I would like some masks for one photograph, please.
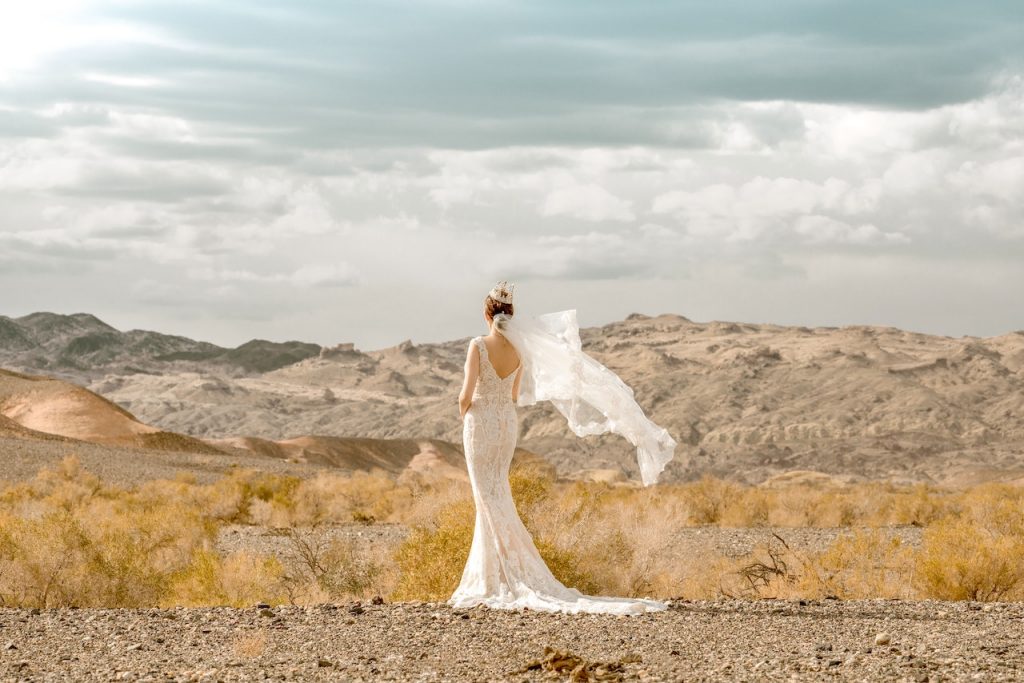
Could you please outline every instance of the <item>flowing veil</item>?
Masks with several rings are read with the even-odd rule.
[[[642,482],[646,487],[656,483],[659,475],[673,456],[677,443],[666,430],[648,419],[634,398],[633,390],[614,373],[582,350],[576,311],[572,309],[532,317],[499,313],[494,316],[496,329],[511,342],[519,354],[523,368],[517,404],[527,406],[546,400],[552,403],[566,419],[573,432],[580,437],[612,432],[624,436],[636,449]]]

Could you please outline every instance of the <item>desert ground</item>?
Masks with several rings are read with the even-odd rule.
[[[670,610],[637,618],[450,609],[444,603],[466,560],[473,515],[454,406],[466,340],[362,352],[352,347],[254,341],[232,350],[157,332],[115,330],[91,316],[42,314],[0,320],[0,644],[0,680],[903,680],[1014,680],[1024,676],[1024,336],[952,339],[883,328],[802,328],[639,316],[582,332],[584,347],[635,387],[638,400],[681,444],[658,487],[639,487],[629,445],[616,437],[576,439],[552,409],[522,409],[512,484],[520,512],[556,576],[591,593],[656,597],[670,602]]]
[[[1024,664],[1024,606],[1018,604],[868,601],[715,601],[675,601],[667,612],[637,617],[579,616],[473,610],[458,612],[438,603],[369,604],[351,602],[310,607],[108,610],[0,610],[0,680],[165,681],[329,680],[585,681],[777,680],[1018,681]]]

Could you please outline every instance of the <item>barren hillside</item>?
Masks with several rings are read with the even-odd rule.
[[[678,315],[631,315],[625,320],[581,331],[585,350],[619,374],[634,389],[638,401],[655,421],[666,426],[681,444],[665,478],[688,479],[707,473],[755,483],[792,470],[820,471],[841,479],[876,478],[957,483],[1019,477],[1024,473],[1024,331],[988,338],[934,336],[885,327],[800,327],[722,322],[695,322]],[[438,440],[461,444],[461,422],[455,405],[468,338],[438,344],[403,343],[388,349],[361,351],[348,344],[322,349],[317,355],[265,372],[224,365],[221,360],[182,366],[180,357],[146,356],[147,372],[130,372],[130,354],[122,350],[120,368],[92,381],[89,387],[158,427],[214,440],[243,436],[288,441],[307,436]],[[549,458],[564,475],[583,469],[620,469],[635,479],[634,455],[627,443],[616,437],[575,438],[552,408],[541,406],[520,410],[521,446]],[[0,343],[0,358],[25,358],[22,338],[10,330]]]

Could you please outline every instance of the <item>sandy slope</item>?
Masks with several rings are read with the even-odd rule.
[[[261,457],[348,471],[382,470],[396,476],[406,472],[467,479],[462,451],[452,444],[435,440],[381,439],[307,436],[278,441],[246,437],[204,441],[191,437],[161,430],[141,422],[124,409],[84,388],[60,380],[0,370],[0,455],[10,468],[15,439],[92,443],[98,445],[222,455],[228,452],[246,451]]]
[[[48,439],[55,436],[94,443],[202,453],[220,452],[198,439],[170,432],[142,423],[124,409],[84,388],[55,379],[0,370],[0,415],[3,419],[0,429],[6,425],[5,435],[25,438]]]

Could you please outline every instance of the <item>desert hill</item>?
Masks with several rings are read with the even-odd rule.
[[[93,443],[200,453],[216,453],[221,451],[195,438],[165,431],[140,422],[126,410],[86,389],[60,380],[0,370],[0,436],[47,440],[61,437]]]
[[[619,374],[630,385],[649,416],[669,429],[681,444],[665,480],[691,479],[705,473],[757,483],[794,470],[818,471],[840,480],[867,478],[963,483],[991,479],[1019,478],[1024,472],[1024,331],[987,338],[926,335],[888,327],[802,327],[724,322],[696,322],[677,315],[632,315],[621,321],[580,331],[585,350]],[[265,372],[240,373],[236,367],[193,359],[187,369],[148,357],[147,364],[167,364],[161,372],[112,371],[88,383],[90,388],[158,427],[214,440],[244,435],[277,442],[309,436],[438,441],[461,444],[461,426],[456,403],[468,338],[437,344],[402,343],[390,348],[362,352],[349,343],[322,349],[315,355]],[[520,411],[520,446],[547,458],[566,476],[581,470],[619,470],[636,479],[634,453],[619,437],[575,438],[553,408],[537,406]],[[12,332],[0,346],[0,359],[16,354],[20,337]],[[132,363],[129,355],[121,355],[122,369]]]
[[[321,346],[299,342],[278,343],[255,339],[231,350],[210,343],[144,330],[119,331],[90,314],[63,315],[39,311],[19,318],[0,317],[0,366],[41,373],[82,383],[110,373],[125,374],[148,372],[182,371],[192,368],[217,368],[219,372],[237,375],[253,372],[266,372],[318,354]]]
[[[212,455],[223,455],[244,451],[264,457],[349,471],[382,470],[396,476],[413,472],[424,475],[463,479],[467,478],[462,450],[453,444],[437,440],[381,439],[307,436],[278,441],[248,437],[237,437],[207,441],[154,427],[141,422],[125,409],[86,389],[61,380],[0,370],[0,458],[10,449],[10,440],[76,442],[150,450]],[[520,449],[519,457],[536,457]]]

